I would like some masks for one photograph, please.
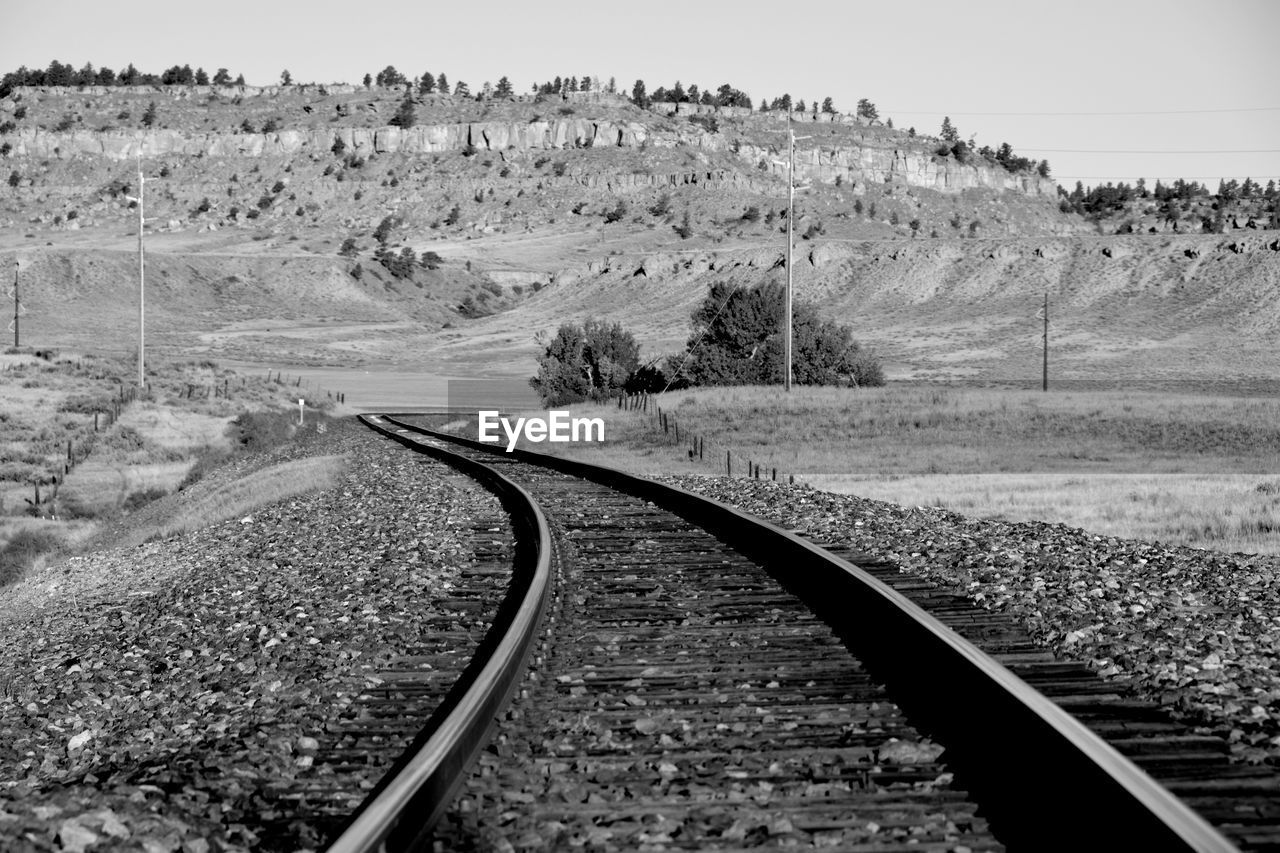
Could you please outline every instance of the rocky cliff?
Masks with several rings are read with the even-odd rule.
[[[12,146],[11,157],[49,159],[89,156],[118,160],[169,155],[221,157],[289,156],[312,151],[329,152],[337,143],[356,154],[381,153],[420,154],[462,150],[468,146],[490,151],[582,148],[604,145],[633,148],[644,143],[649,131],[641,124],[575,119],[521,123],[497,122],[417,126],[406,129],[389,126],[375,129],[343,128],[320,130],[286,130],[269,133],[190,132],[177,130],[85,131],[56,132],[25,128],[3,137]]]
[[[731,151],[751,165],[776,175],[785,175],[786,166],[779,163],[775,149],[729,139],[719,134],[693,131],[655,131],[640,123],[565,119],[529,122],[489,122],[366,129],[286,130],[269,133],[190,132],[177,130],[77,131],[57,132],[25,127],[2,138],[11,145],[10,157],[44,160],[88,156],[119,160],[170,155],[189,157],[284,157],[313,152],[329,152],[337,145],[357,154],[378,153],[424,154],[463,150],[469,146],[486,151],[520,151],[602,147],[637,148],[649,143],[663,147],[691,146],[711,151]],[[833,183],[838,177],[856,186],[864,182],[896,183],[948,193],[980,188],[1052,198],[1057,185],[1050,179],[958,162],[902,146],[865,143],[797,149],[795,165],[798,179]]]

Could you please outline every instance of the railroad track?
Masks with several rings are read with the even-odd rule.
[[[1054,661],[1011,627],[963,602],[893,577],[892,567],[860,568],[811,542],[689,493],[610,470],[528,453],[504,454],[388,416],[368,416],[365,423],[403,444],[454,464],[499,494],[515,528],[512,581],[479,654],[405,755],[328,849],[335,851],[391,849],[750,849],[818,847],[840,850],[1150,849],[1223,850],[1279,844],[1276,782],[1269,774],[1230,773],[1221,741],[1186,735],[1151,708],[1137,707],[1078,665]],[[1215,828],[1060,706],[1065,706],[1173,784],[1221,828]],[[958,631],[929,615],[902,592],[921,598]]]

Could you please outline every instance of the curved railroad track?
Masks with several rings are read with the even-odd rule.
[[[867,570],[811,542],[698,495],[616,471],[521,451],[507,454],[388,415],[371,415],[364,423],[402,444],[458,467],[500,496],[513,528],[511,583],[478,653],[409,750],[366,800],[328,850],[435,849],[750,849],[783,848],[973,850],[1021,849],[1226,850],[1280,844],[1276,782],[1272,774],[1231,769],[1224,744],[1170,723],[1157,709],[1130,701],[1078,664],[1055,661],[1006,620],[873,565]]]

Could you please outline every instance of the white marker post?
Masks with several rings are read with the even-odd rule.
[[[298,398],[299,412],[299,425],[303,425],[304,420],[305,402],[304,398]]]

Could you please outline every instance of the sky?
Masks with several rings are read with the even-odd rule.
[[[881,2],[818,0],[796,5],[750,0],[579,2],[381,0],[365,5],[342,0],[192,4],[138,0],[127,3],[6,1],[5,25],[0,33],[0,71],[48,65],[50,61],[160,72],[174,64],[243,73],[250,84],[275,84],[286,67],[296,82],[354,82],[391,64],[411,78],[429,71],[478,87],[506,75],[520,92],[556,76],[615,78],[622,89],[643,78],[649,90],[679,82],[714,88],[726,82],[760,102],[786,93],[809,102],[831,96],[837,109],[850,111],[866,97],[899,127],[937,135],[944,115],[979,145],[1009,142],[1017,154],[1050,161],[1054,177],[1065,184],[1185,178],[1217,185],[1219,178],[1280,179],[1280,50],[1280,3],[1276,0],[996,0]]]

